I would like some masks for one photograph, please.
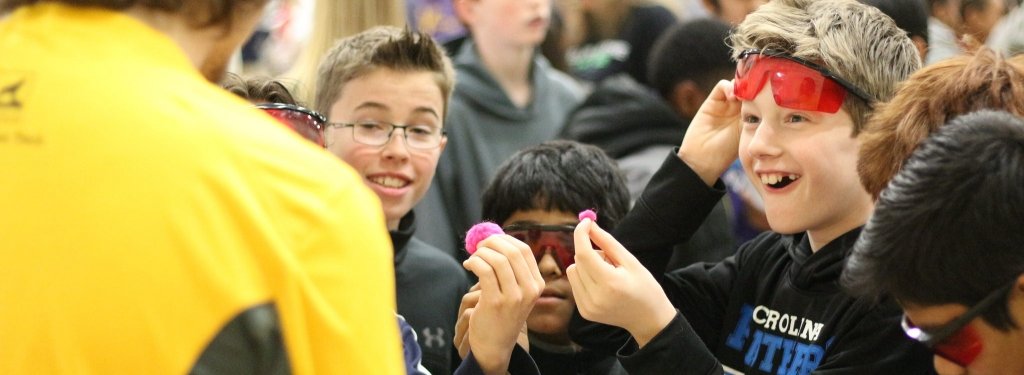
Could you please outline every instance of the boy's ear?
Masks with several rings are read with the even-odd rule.
[[[692,119],[696,114],[700,107],[707,98],[707,94],[700,89],[694,81],[686,80],[676,84],[673,88],[670,98],[670,104],[676,112],[685,118]]]
[[[475,18],[474,13],[474,9],[477,1],[473,0],[452,0],[453,2],[455,14],[458,20],[465,25],[469,25],[472,24]]]

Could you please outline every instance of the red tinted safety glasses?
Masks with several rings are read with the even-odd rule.
[[[568,267],[573,264],[575,254],[573,233],[575,229],[575,225],[550,225],[528,224],[512,224],[502,228],[505,233],[529,245],[538,263],[540,262],[544,255],[550,252],[564,276]]]
[[[325,146],[323,129],[327,119],[322,115],[312,110],[302,107],[294,105],[278,103],[257,104],[256,107],[261,109],[308,140],[315,143],[321,147]]]
[[[734,94],[741,100],[753,100],[770,79],[775,103],[781,107],[800,110],[836,113],[841,107],[848,91],[870,105],[874,98],[852,84],[824,68],[810,62],[775,51],[751,49],[741,53],[738,60],[735,76]]]
[[[982,351],[983,345],[977,332],[969,324],[972,320],[992,308],[999,301],[1006,301],[1001,297],[1006,297],[1016,284],[1017,281],[1015,277],[1011,283],[995,290],[960,316],[943,326],[929,332],[915,326],[904,313],[902,321],[902,327],[907,336],[922,343],[933,351],[937,355],[962,367],[967,367]]]

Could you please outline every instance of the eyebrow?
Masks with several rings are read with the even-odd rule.
[[[382,103],[370,101],[362,103],[355,108],[355,110],[366,109],[374,109],[386,111],[390,111],[390,107]],[[430,107],[421,106],[413,109],[413,112],[418,113],[424,113],[432,115],[436,118],[440,120],[440,117],[436,110]]]

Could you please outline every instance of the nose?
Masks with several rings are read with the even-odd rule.
[[[935,369],[938,374],[943,375],[961,375],[967,373],[966,369],[952,362],[941,357],[936,355],[933,360]]]
[[[405,128],[395,128],[391,133],[389,138],[382,151],[383,156],[388,159],[406,160],[409,156],[409,151],[405,136]],[[400,130],[402,133],[398,134]]]
[[[781,148],[778,147],[776,141],[776,135],[774,127],[763,118],[762,122],[750,137],[749,141],[746,148],[748,155],[756,159],[763,159],[775,157],[781,154]]]
[[[556,279],[562,276],[562,272],[553,254],[553,249],[549,247],[542,248],[543,254],[538,261],[538,268],[540,272],[545,279],[545,281]]]

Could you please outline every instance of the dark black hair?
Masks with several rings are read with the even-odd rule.
[[[599,226],[611,230],[625,214],[629,207],[629,195],[623,178],[614,161],[599,148],[572,141],[559,140],[546,142],[518,152],[500,166],[482,195],[482,218],[502,225],[515,211],[536,209],[564,211],[574,213],[593,208],[597,213]]]
[[[861,0],[862,3],[876,7],[883,13],[893,19],[897,26],[907,32],[909,37],[921,37],[925,42],[929,42],[928,25],[928,19],[930,15],[930,10],[929,5],[923,0]]]
[[[1024,219],[1024,120],[1005,112],[985,110],[958,117],[942,127],[921,143],[880,196],[874,213],[853,249],[842,276],[842,282],[851,293],[872,296],[888,293],[901,302],[922,306],[949,304],[974,305],[991,292],[1024,273],[1024,231],[1020,227]],[[982,317],[994,327],[1005,330],[1016,326],[1006,309],[988,310]],[[1000,305],[1008,306],[1004,295]]]
[[[676,85],[687,80],[693,80],[703,91],[710,92],[718,80],[731,78],[736,67],[731,59],[731,49],[725,42],[730,30],[730,25],[716,19],[704,18],[685,22],[674,26],[662,34],[654,44],[648,57],[647,82],[653,88],[664,98],[668,99]]]

